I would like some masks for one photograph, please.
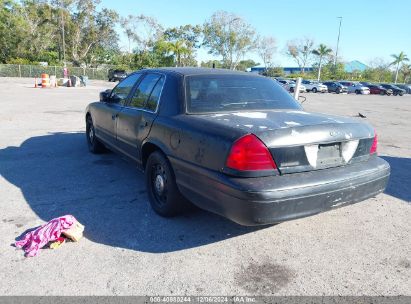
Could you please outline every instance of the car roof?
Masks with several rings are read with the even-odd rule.
[[[176,73],[184,76],[193,75],[243,75],[259,77],[264,77],[254,73],[237,71],[225,69],[202,68],[196,67],[163,67],[161,68],[145,69],[142,71],[159,71],[163,72]]]

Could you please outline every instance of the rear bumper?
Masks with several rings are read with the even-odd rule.
[[[227,176],[221,173],[209,171],[183,161],[170,158],[171,162],[175,171],[178,186],[183,195],[199,207],[221,215],[243,225],[261,225],[281,222],[308,216],[332,209],[359,202],[374,196],[384,191],[390,174],[390,168],[387,162],[377,157],[372,157],[366,162],[354,164],[348,166],[308,172],[256,178],[236,178]]]

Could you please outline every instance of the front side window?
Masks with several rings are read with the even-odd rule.
[[[199,113],[231,111],[240,111],[282,109],[302,109],[296,100],[291,97],[283,88],[274,81],[268,78],[244,75],[194,75],[186,77],[186,104],[187,112],[192,113]]]
[[[118,103],[122,105],[124,105],[131,90],[135,84],[139,79],[141,77],[141,73],[136,73],[129,76],[122,81],[113,89],[111,93],[110,98],[114,103]]]
[[[132,107],[139,108],[144,108],[145,104],[159,79],[161,78],[161,75],[157,74],[147,74],[143,79],[136,90],[130,102],[130,106]]]

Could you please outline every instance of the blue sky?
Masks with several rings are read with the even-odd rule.
[[[278,49],[275,59],[276,63],[283,66],[297,66],[294,62],[283,54],[287,40],[306,36],[314,39],[316,44],[323,43],[335,49],[338,31],[338,15],[343,17],[339,50],[339,54],[346,61],[359,60],[367,64],[376,57],[391,61],[390,54],[397,53],[404,51],[411,58],[411,1],[407,0],[388,1],[380,0],[305,1],[235,0],[204,0],[200,1],[180,0],[169,1],[163,0],[144,1],[138,0],[102,0],[102,6],[117,10],[121,16],[125,16],[129,14],[144,14],[154,17],[165,27],[176,26],[186,24],[201,24],[217,10],[225,10],[239,15],[244,18],[262,35],[272,36],[277,39]],[[196,56],[199,61],[214,58],[205,50],[200,50]],[[250,54],[245,57],[261,62],[256,54]],[[122,45],[126,46],[126,42],[122,34]]]

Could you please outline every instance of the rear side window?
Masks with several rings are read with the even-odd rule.
[[[123,105],[126,103],[127,98],[136,82],[138,81],[142,74],[141,73],[137,73],[129,76],[120,82],[112,91],[110,98]]]
[[[131,107],[140,108],[144,108],[145,104],[159,79],[161,78],[161,75],[157,74],[147,74],[143,79],[136,90],[131,99],[130,104]]]
[[[150,96],[147,101],[145,108],[151,111],[156,111],[157,105],[159,101],[162,90],[164,83],[164,81],[165,79],[163,75],[157,82],[153,90],[152,91]]]
[[[243,111],[281,109],[301,109],[299,103],[294,99],[277,83],[269,78],[244,75],[194,75],[186,77],[186,107],[188,113],[209,113],[229,111]]]

